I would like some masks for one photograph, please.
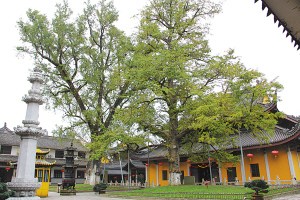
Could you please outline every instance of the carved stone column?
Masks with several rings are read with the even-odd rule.
[[[27,103],[27,107],[25,119],[22,122],[24,126],[18,126],[14,128],[16,134],[20,135],[21,139],[20,148],[17,166],[17,173],[15,178],[9,183],[7,183],[9,189],[16,191],[15,197],[10,197],[9,200],[23,200],[28,199],[33,200],[41,198],[35,196],[35,190],[40,187],[40,184],[34,176],[35,170],[36,148],[37,148],[37,138],[47,133],[47,131],[39,127],[38,116],[39,118],[39,106],[43,104],[43,99],[41,93],[41,86],[43,82],[43,78],[40,69],[35,68],[27,80],[32,84],[32,88],[28,91],[28,95],[23,96],[23,101]]]

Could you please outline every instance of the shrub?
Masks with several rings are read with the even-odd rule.
[[[93,188],[93,191],[96,192],[100,193],[100,192],[105,190],[107,188],[107,184],[105,183],[98,183],[100,184],[96,184]]]
[[[244,185],[246,187],[250,188],[255,191],[256,196],[257,195],[261,192],[263,193],[267,193],[268,192],[267,188],[268,190],[269,186],[264,180],[254,180],[250,182],[246,182]]]
[[[5,183],[1,183],[0,181],[0,200],[4,200],[8,198],[13,195],[13,192],[8,190],[6,185]]]

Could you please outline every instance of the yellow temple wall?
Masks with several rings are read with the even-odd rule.
[[[267,152],[269,165],[270,171],[270,179],[275,181],[279,176],[280,180],[291,180],[291,177],[289,164],[287,152],[287,148],[281,147],[275,149],[279,151],[279,155],[277,156],[272,155],[271,153],[272,149],[268,149]]]
[[[270,178],[271,184],[278,184],[280,181],[280,184],[292,184],[291,179],[292,181],[291,173],[288,156],[288,150],[287,146],[278,146],[273,148],[263,149],[244,150],[244,157],[245,171],[246,181],[258,179],[263,179],[268,182],[267,170],[264,153],[266,151],[269,168]],[[150,186],[164,186],[169,184],[169,166],[168,162],[161,162],[161,165],[155,164],[150,164]],[[241,167],[240,162],[235,163],[222,163],[221,168],[221,173],[222,177],[220,177],[223,183],[228,181],[227,172],[228,167],[236,167],[236,175],[240,185],[242,181]],[[294,148],[291,152],[291,156],[295,173],[296,180],[300,180],[300,155]],[[258,164],[260,176],[258,177],[253,177],[251,172],[250,164]],[[180,170],[184,172],[184,176],[188,176],[188,167],[191,164],[186,162],[180,162]],[[162,180],[162,171],[167,169],[168,179],[166,180]],[[272,150],[276,150],[279,151],[278,157],[272,154]],[[246,157],[249,153],[253,154],[253,158]]]
[[[160,161],[161,165],[157,164],[150,164],[150,166],[148,168],[148,172],[147,172],[150,179],[149,182],[151,187],[152,186],[165,186],[169,185],[169,175],[170,177],[169,170],[169,166],[168,162],[161,162]],[[180,171],[183,171],[185,177],[186,176],[188,175],[188,167],[190,164],[185,162],[181,162],[180,165]],[[167,171],[167,180],[163,180],[163,175],[162,171],[165,170]],[[149,173],[150,171],[150,175]]]
[[[255,150],[251,151],[248,151],[244,152],[244,157],[246,180],[247,181],[259,179],[262,179],[267,180],[267,174],[265,164],[264,154],[263,151],[260,151]],[[257,164],[259,165],[260,177],[253,177],[251,173],[251,170],[250,165],[252,164]],[[254,155],[253,158],[248,158],[247,155],[248,153],[252,153]],[[241,180],[241,179],[242,178],[238,179]]]
[[[299,180],[300,180],[300,165],[299,161],[300,157],[299,153],[296,151],[292,151],[293,162],[295,171],[296,179]]]

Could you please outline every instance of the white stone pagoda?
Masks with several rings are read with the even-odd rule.
[[[28,91],[28,95],[23,96],[23,100],[27,105],[25,120],[22,120],[23,126],[18,126],[14,128],[16,134],[20,135],[21,139],[19,155],[18,160],[18,165],[16,174],[16,178],[12,179],[12,182],[7,183],[8,187],[12,190],[16,192],[14,197],[10,197],[9,200],[32,200],[41,199],[35,195],[36,189],[40,187],[40,184],[34,176],[35,170],[36,148],[37,148],[37,138],[47,133],[47,131],[38,126],[39,124],[38,117],[39,119],[39,106],[43,104],[43,100],[41,92],[41,88],[43,81],[43,77],[40,70],[35,67],[33,71],[27,80],[32,84],[32,88]]]

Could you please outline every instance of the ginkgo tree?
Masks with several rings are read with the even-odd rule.
[[[92,4],[88,1],[83,7],[83,12],[75,17],[71,9],[66,1],[57,5],[57,9],[52,19],[36,10],[28,10],[26,19],[22,19],[18,22],[18,26],[20,33],[20,38],[24,45],[17,47],[19,52],[30,55],[35,60],[35,65],[42,70],[46,81],[44,93],[45,93],[49,108],[61,111],[66,122],[63,126],[59,127],[55,132],[59,135],[71,134],[93,142],[94,137],[102,135],[106,133],[110,134],[117,127],[123,124],[119,121],[114,119],[115,112],[126,104],[132,90],[131,84],[126,77],[127,70],[131,58],[132,44],[129,37],[116,27],[115,23],[118,19],[118,13],[111,2],[103,0],[96,4]],[[116,131],[115,134],[123,134]],[[112,143],[116,141],[109,141]]]
[[[215,157],[223,161],[235,159],[226,150],[227,145],[234,145],[234,138],[229,136],[236,134],[243,129],[246,129],[255,135],[260,135],[261,131],[271,133],[275,125],[278,114],[265,112],[260,100],[266,96],[272,96],[277,89],[281,88],[280,84],[267,81],[264,75],[254,70],[247,70],[234,55],[232,49],[222,56],[212,56],[206,37],[208,33],[207,19],[221,11],[219,5],[207,0],[151,0],[141,13],[141,18],[136,39],[135,51],[133,57],[133,63],[131,81],[134,87],[140,89],[131,97],[130,104],[124,111],[124,115],[128,115],[139,124],[140,128],[160,138],[161,144],[167,148],[171,186],[180,184],[180,150],[185,148],[185,152],[193,157],[193,153],[200,153],[213,151]]]
[[[230,145],[235,145],[234,135],[243,130],[262,138],[272,132],[279,114],[265,112],[262,99],[267,96],[271,99],[281,85],[275,82],[268,82],[262,73],[245,68],[230,50],[223,56],[212,56],[206,37],[209,28],[207,20],[220,12],[220,5],[207,0],[150,0],[140,14],[140,22],[137,32],[133,38],[128,37],[114,25],[118,18],[118,14],[112,3],[102,0],[96,5],[86,2],[83,13],[75,18],[66,1],[59,5],[52,20],[35,10],[27,10],[27,20],[19,20],[18,25],[23,46],[18,47],[19,52],[31,55],[37,65],[44,73],[46,80],[45,94],[47,98],[49,108],[61,110],[68,122],[57,130],[58,134],[70,133],[83,137],[87,134],[92,152],[92,158],[98,159],[106,156],[105,151],[114,146],[127,150],[145,145],[145,134],[151,134],[161,141],[159,145],[167,147],[170,170],[170,184],[175,185],[180,184],[180,149],[184,149],[193,156],[192,152],[208,152],[217,159],[223,161],[234,159],[225,149]]]

